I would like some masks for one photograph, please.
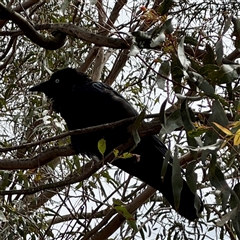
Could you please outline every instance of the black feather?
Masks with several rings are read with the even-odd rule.
[[[53,101],[53,109],[57,112],[59,112],[66,122],[69,130],[79,129],[113,122],[130,117],[138,116],[137,112],[121,95],[105,84],[98,82],[94,82],[84,74],[74,69],[69,68],[55,72],[49,80],[31,88],[30,91],[36,91],[45,93],[47,97]],[[135,157],[124,159],[117,159],[112,164],[116,166],[132,175],[137,177],[151,186],[159,190],[174,208],[174,199],[172,191],[172,166],[169,164],[163,180],[161,178],[161,169],[165,154],[168,148],[154,135],[142,138],[140,142],[132,152],[139,155],[140,159],[137,161]],[[72,145],[76,152],[84,155],[101,157],[97,144],[100,139],[105,138],[107,147],[106,154],[110,152],[119,145],[124,143],[128,140],[130,136],[127,130],[127,124],[112,130],[104,130],[83,135],[76,135],[71,137]],[[202,203],[198,196],[191,191],[184,180],[181,195],[180,205],[177,211],[183,216],[190,220],[196,219],[203,208]],[[199,208],[195,209],[195,203],[199,203]]]

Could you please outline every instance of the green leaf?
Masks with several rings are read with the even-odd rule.
[[[175,130],[176,129],[183,126],[183,124],[181,116],[181,112],[179,109],[175,111],[164,121],[166,121],[165,124],[161,122],[163,126],[161,130],[160,131],[161,136],[163,134],[168,134]]]
[[[141,140],[141,139],[137,130],[133,130],[132,133],[132,134],[134,141],[135,145],[137,145]]]
[[[227,117],[225,112],[221,104],[218,100],[215,100],[212,105],[212,118],[210,119],[212,122],[216,122],[221,125],[223,126],[227,126],[228,124],[228,117]]]
[[[138,130],[141,125],[142,125],[142,121],[143,121],[146,115],[146,106],[141,112],[133,124],[133,129]]]
[[[172,22],[172,18],[168,19],[163,25],[164,30],[165,28],[165,33],[167,34],[171,34],[172,33],[174,29],[173,28]]]
[[[222,38],[220,38],[218,42],[216,44],[216,54],[217,58],[216,61],[219,66],[222,64],[223,54],[223,45]]]
[[[143,228],[140,228],[139,232],[141,236],[142,240],[145,240],[145,236],[144,233]]]
[[[197,127],[199,128],[189,131],[188,132],[188,136],[192,138],[201,136],[201,135],[209,130],[209,128],[205,127]]]
[[[227,64],[223,64],[221,67],[220,72],[221,76],[219,82],[222,83],[231,83],[235,80],[238,79],[239,75],[238,73],[239,69],[239,65],[233,65]]]
[[[232,34],[232,36],[236,36],[235,45],[236,49],[239,50],[240,48],[240,19],[235,19],[237,18],[232,17],[232,21],[234,25],[234,30]]]
[[[121,158],[125,159],[133,157],[133,154],[128,152],[123,153],[120,157]]]
[[[197,181],[197,174],[194,172],[196,164],[196,161],[191,161],[193,162],[188,163],[186,170],[186,176],[185,174],[187,182],[187,183],[192,192],[195,193],[197,189],[196,183]]]
[[[209,179],[212,185],[221,192],[222,203],[223,209],[225,209],[229,198],[230,196],[231,190],[228,185],[226,181],[225,180],[224,174],[222,172],[219,167],[214,164],[211,163],[211,165],[209,171]]]
[[[7,222],[8,221],[5,216],[3,212],[0,210],[0,221],[3,222]]]
[[[234,43],[237,50],[239,50],[240,48],[240,19],[234,18],[233,16],[232,21],[234,26],[234,30],[233,31],[232,36],[235,36],[236,38],[235,42]]]
[[[114,149],[113,152],[114,156],[117,157],[119,156],[119,150],[118,149]]]
[[[238,78],[239,66],[240,65],[228,64],[222,64],[220,67],[216,65],[212,64],[207,64],[201,68],[199,72],[209,80],[213,85],[225,83],[231,83]]]
[[[170,74],[170,65],[169,61],[163,61],[160,66],[156,80],[157,80],[157,84],[160,89],[164,90],[165,86],[166,78],[168,78]]]
[[[206,55],[205,55],[203,60],[204,66],[208,65],[212,65],[214,64],[215,66],[215,57],[214,52],[212,48],[209,44],[206,44]]]
[[[214,98],[216,98],[215,91],[212,85],[201,76],[200,74],[193,72],[188,71],[189,76],[189,80],[193,81],[198,87],[201,90],[208,96]]]
[[[134,139],[135,145],[137,145],[140,141],[141,139],[138,133],[138,130],[141,125],[142,125],[142,121],[143,121],[146,115],[146,108],[144,108],[135,121],[131,127],[132,129],[132,135]]]
[[[220,67],[215,64],[211,63],[206,63],[204,66],[199,69],[199,73],[203,76],[207,78],[210,78],[211,80],[217,76],[215,75],[213,75],[213,78],[212,75],[213,74],[214,74],[219,71],[220,69]],[[210,62],[212,61],[210,60],[209,60]]]
[[[178,58],[173,54],[172,56],[171,69],[171,73],[173,81],[174,88],[173,89],[175,93],[180,93],[182,88],[181,82],[183,77],[184,77],[182,66]]]
[[[223,126],[227,126],[228,124],[228,119],[224,110],[219,100],[215,100],[212,105],[212,113],[209,118],[208,120],[210,123],[215,122]],[[210,130],[209,132],[208,130],[205,136],[204,145],[206,145],[215,144],[217,140],[219,137],[218,132],[217,134],[216,130]]]
[[[119,150],[115,149],[113,151],[114,155],[116,158],[120,158],[124,159],[131,158],[135,155],[129,152],[126,152],[120,155],[119,154]]]
[[[237,212],[234,219],[232,221],[235,231],[238,237],[239,240],[240,238],[240,213],[239,215],[240,209],[240,205],[238,205],[237,210]]]
[[[194,138],[189,137],[188,132],[194,131],[196,130],[193,124],[192,123],[188,107],[187,106],[187,100],[184,100],[181,105],[181,117],[183,125],[187,133],[187,139],[189,146],[198,147],[199,145],[202,146],[202,142],[201,141],[198,137],[194,137]]]
[[[185,36],[185,43],[188,44],[195,46],[198,46],[199,45],[199,41],[195,38],[191,36]]]
[[[226,224],[229,220],[234,219],[237,213],[237,207],[235,208],[226,214],[220,219],[222,220],[216,223],[217,225],[217,226],[221,227],[225,225],[223,224]]]
[[[159,120],[161,124],[165,125],[166,119],[166,111],[165,110],[167,102],[167,98],[162,104],[160,109],[159,116]]]
[[[233,209],[238,205],[240,204],[240,183],[237,183],[234,187],[233,191],[230,198],[230,205],[231,209]]]
[[[160,15],[164,15],[169,12],[170,9],[175,5],[175,1],[173,0],[164,0],[160,5],[158,11],[158,12]]]
[[[232,17],[230,14],[229,17],[226,18],[224,24],[224,26],[222,34],[223,35],[229,30],[231,25]]]
[[[173,158],[172,179],[173,192],[174,200],[174,204],[177,211],[179,208],[181,196],[181,192],[183,187],[183,180],[181,174],[181,169],[178,157],[177,156],[177,150],[176,150]]]
[[[155,37],[151,39],[150,47],[153,48],[154,48],[160,45],[164,42],[166,37],[165,36],[165,29],[163,28],[162,27],[160,32],[157,33],[159,34]]]
[[[180,42],[178,46],[178,57],[180,62],[185,70],[187,70],[190,64],[190,62],[187,58],[185,54],[184,45],[184,37],[183,37]]]
[[[197,147],[192,147],[191,145],[189,146],[185,146],[177,145],[182,149],[186,149],[191,151],[195,151],[196,152],[209,150],[210,151],[214,151],[219,150],[220,146],[221,148],[222,141],[220,141],[211,145],[206,145],[199,147],[195,148]]]
[[[234,27],[233,36],[237,36],[240,35],[240,19],[238,19],[234,17],[232,17],[232,21],[234,25]]]
[[[187,100],[184,100],[181,105],[181,116],[182,122],[184,126],[184,127],[186,130],[188,132],[192,130],[195,130],[195,128],[193,124],[192,123],[191,118],[189,112],[189,110],[187,104]]]
[[[165,157],[162,165],[161,172],[161,178],[163,182],[164,180],[164,178],[166,173],[170,158],[171,158],[170,154],[171,154],[169,149],[168,149],[165,154]]]
[[[98,143],[98,149],[101,154],[104,155],[104,154],[106,150],[106,142],[104,138],[103,138],[99,140]]]
[[[135,219],[134,218],[129,212],[127,209],[120,200],[116,199],[113,200],[114,204],[114,209],[119,213],[126,219],[127,223],[129,226],[130,227],[136,232],[138,231],[138,230]]]

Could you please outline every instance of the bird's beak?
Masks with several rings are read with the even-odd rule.
[[[34,91],[37,92],[44,92],[44,90],[43,83],[41,83],[39,84],[34,86],[29,89],[29,91],[34,92]]]

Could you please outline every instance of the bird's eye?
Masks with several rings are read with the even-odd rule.
[[[59,83],[61,81],[59,79],[55,79],[55,83]]]

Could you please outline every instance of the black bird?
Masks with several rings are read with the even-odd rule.
[[[131,117],[138,116],[137,112],[126,99],[110,87],[100,82],[95,82],[88,78],[88,76],[72,68],[67,68],[54,73],[49,80],[31,88],[30,91],[34,91],[43,92],[52,102],[53,109],[62,116],[65,120],[69,130],[79,129],[113,122]],[[161,177],[161,171],[162,165],[167,149],[164,144],[160,141],[156,135],[143,137],[140,142],[132,152],[140,156],[138,160],[134,157],[125,159],[120,159],[114,160],[112,164],[143,181],[154,188],[159,190],[174,208],[174,199],[172,191],[172,167],[169,163],[163,180]],[[71,142],[73,147],[76,152],[89,157],[97,156],[100,160],[102,157],[97,146],[98,141],[103,138],[106,140],[106,155],[119,145],[123,144],[129,139],[130,135],[127,130],[127,125],[118,127],[113,130],[104,130],[82,135],[76,135],[71,137]],[[203,206],[202,202],[198,196],[192,192],[185,181],[183,181],[183,187],[181,194],[180,206],[176,211],[189,220],[197,219],[199,214],[202,210]],[[194,207],[198,205],[198,210]]]

